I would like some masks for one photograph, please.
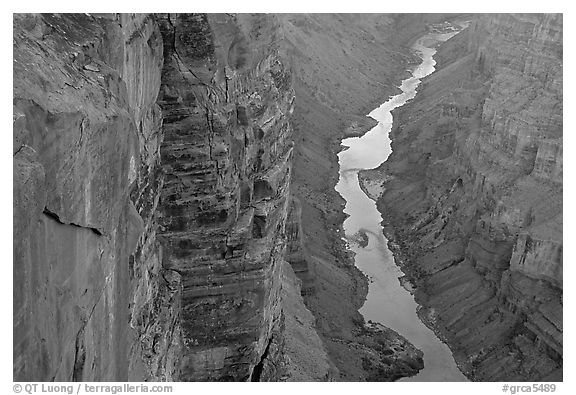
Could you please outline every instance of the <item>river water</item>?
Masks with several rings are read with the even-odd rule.
[[[459,370],[447,345],[437,338],[433,331],[426,327],[418,318],[417,311],[418,306],[413,297],[400,283],[398,278],[404,275],[396,265],[392,252],[388,249],[381,225],[382,218],[374,202],[361,190],[358,180],[359,170],[375,168],[385,161],[391,152],[389,136],[393,121],[392,110],[403,105],[415,96],[421,79],[434,72],[436,63],[433,58],[437,45],[458,33],[458,31],[446,33],[428,33],[416,41],[412,48],[423,61],[412,72],[412,76],[401,83],[401,93],[393,97],[368,114],[379,123],[363,136],[344,139],[341,144],[347,148],[339,153],[340,177],[336,189],[346,202],[344,211],[348,216],[343,225],[348,248],[355,253],[355,264],[370,280],[369,289],[365,303],[360,310],[365,319],[380,323],[400,333],[424,353],[424,368],[415,376],[400,381],[468,381]]]

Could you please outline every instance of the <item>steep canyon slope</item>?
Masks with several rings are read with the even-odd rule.
[[[416,99],[395,113],[395,126],[391,134],[393,152],[387,162],[375,170],[363,173],[364,184],[374,193],[374,186],[381,187],[377,205],[386,219],[388,237],[402,268],[417,287],[416,298],[423,307],[420,314],[450,345],[461,367],[472,380],[562,380],[562,210],[562,15],[506,15],[480,16],[466,32],[449,41],[437,54],[439,70],[422,85]]]
[[[293,120],[295,134],[294,171],[291,188],[293,201],[289,223],[293,232],[289,234],[288,259],[303,282],[303,291],[306,303],[316,318],[318,332],[324,341],[330,357],[339,371],[338,380],[384,380],[396,377],[392,372],[387,372],[386,360],[377,350],[390,345],[389,339],[397,337],[387,332],[388,341],[365,329],[362,316],[358,312],[366,297],[368,281],[354,265],[341,238],[344,202],[334,188],[338,180],[338,156],[341,139],[346,136],[362,134],[374,126],[375,121],[365,115],[395,93],[398,85],[408,74],[406,70],[418,59],[408,49],[412,41],[425,32],[427,24],[444,21],[454,15],[440,14],[296,14],[284,16],[283,20],[287,46],[287,57],[292,60],[296,98]],[[417,358],[412,358],[413,367],[403,374],[414,374],[417,369]]]
[[[330,369],[311,316],[301,300],[298,281],[283,258],[292,150],[292,131],[289,121],[294,101],[291,74],[278,53],[279,21],[274,15],[218,15],[188,14],[166,15],[30,15],[14,15],[14,379],[19,381],[126,380],[231,380],[326,379]]]

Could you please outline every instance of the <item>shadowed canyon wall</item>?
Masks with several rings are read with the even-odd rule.
[[[290,75],[281,63],[275,43],[279,38],[274,16],[240,16],[236,18],[225,15],[165,15],[158,19],[164,39],[164,63],[160,101],[164,117],[164,141],[162,145],[162,161],[166,175],[160,210],[160,236],[165,246],[164,265],[180,274],[182,283],[182,306],[181,315],[183,342],[181,380],[217,379],[222,380],[245,380],[262,374],[261,358],[269,353],[274,332],[280,332],[283,324],[280,303],[281,273],[284,250],[284,226],[286,220],[292,151],[291,128],[288,122],[294,98]]]
[[[384,185],[377,204],[391,226],[386,230],[404,270],[418,286],[416,298],[425,307],[420,313],[451,346],[460,365],[473,380],[562,380],[562,52],[562,15],[485,15],[474,21],[468,30],[448,42],[437,55],[439,70],[423,83],[415,100],[395,113],[395,127],[391,134],[393,152],[388,161],[377,170],[364,173],[362,178]]]
[[[22,15],[14,15],[14,379],[19,381],[126,380],[231,380],[326,379],[329,368],[313,319],[301,300],[299,282],[283,258],[292,150],[292,131],[289,120],[294,100],[291,75],[280,57],[277,42],[281,39],[278,19],[271,15]]]

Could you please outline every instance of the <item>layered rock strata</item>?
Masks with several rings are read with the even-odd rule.
[[[284,259],[293,133],[289,122],[294,100],[291,75],[277,50],[281,31],[276,17],[268,15],[70,15],[14,15],[14,379],[19,381],[126,380],[328,380],[331,370],[310,314],[301,300],[299,282]],[[315,369],[301,367],[314,363]]]
[[[466,32],[449,41],[437,54],[439,70],[424,82],[415,100],[394,114],[395,126],[391,134],[393,152],[387,162],[375,171],[363,173],[363,178],[373,180],[368,188],[374,196],[374,185],[382,185],[378,205],[390,226],[387,232],[402,268],[417,285],[416,298],[423,307],[421,315],[450,345],[462,369],[474,380],[562,380],[562,24],[562,15],[491,15],[478,18]]]
[[[290,75],[278,55],[276,19],[272,16],[186,15],[162,15],[159,21],[164,41],[164,64],[159,102],[164,116],[163,127],[162,162],[166,176],[161,202],[160,235],[165,248],[163,264],[180,275],[182,282],[181,318],[183,342],[181,380],[259,380],[263,368],[261,359],[269,354],[274,332],[280,331],[282,320],[280,301],[281,278],[280,274],[285,245],[284,239],[292,152],[291,127],[288,121],[294,98]]]

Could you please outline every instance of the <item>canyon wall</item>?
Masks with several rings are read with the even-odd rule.
[[[155,378],[170,379],[174,372],[177,333],[177,301],[165,277],[155,233],[155,214],[163,179],[158,178],[161,117],[156,101],[163,58],[160,32],[151,18],[143,15],[127,15],[97,18],[84,15],[14,15],[14,130],[13,134],[14,170],[14,379],[29,381],[115,380]]]
[[[14,381],[235,380],[328,379],[330,369],[312,318],[301,299],[299,282],[284,258],[293,133],[289,122],[294,100],[291,75],[277,51],[281,32],[277,18],[271,15],[177,14],[34,15],[14,14],[14,262]]]
[[[283,324],[280,302],[281,278],[292,152],[291,127],[288,121],[294,99],[290,75],[278,55],[276,18],[272,16],[185,15],[187,14],[160,16],[159,22],[164,40],[164,63],[159,101],[164,115],[164,140],[162,146],[162,163],[166,176],[161,202],[160,219],[160,238],[165,246],[163,265],[181,275],[182,289],[181,314],[183,347],[180,379],[185,380],[258,380],[265,366],[261,360],[272,352],[272,341],[278,341]]]
[[[416,298],[423,307],[420,315],[450,346],[461,367],[472,380],[562,380],[562,90],[562,15],[508,14],[478,16],[467,30],[445,44],[436,55],[439,70],[423,82],[416,98],[394,114],[395,127],[391,133],[393,152],[387,162],[376,170],[363,173],[364,178],[383,181],[383,193],[378,200],[378,205],[385,218],[387,234],[401,267],[417,285]]]

